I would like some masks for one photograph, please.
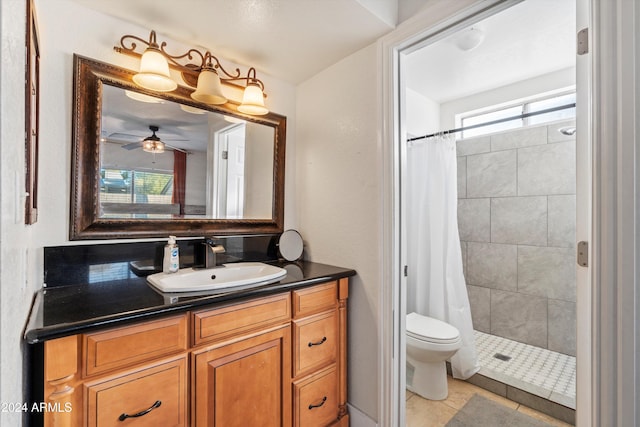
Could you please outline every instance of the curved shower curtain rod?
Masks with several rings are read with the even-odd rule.
[[[457,128],[412,138],[407,139],[407,142],[412,142],[418,140],[425,139],[440,135],[446,135],[459,132],[496,124],[518,119],[521,119],[538,115],[576,107],[576,103],[571,103],[563,105],[533,112],[525,113],[515,116],[508,117],[465,127]]]

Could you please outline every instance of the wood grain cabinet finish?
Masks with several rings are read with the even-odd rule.
[[[83,372],[85,376],[89,376],[122,368],[188,349],[187,320],[187,314],[143,323],[138,325],[122,327],[83,335]]]
[[[293,383],[294,426],[299,427],[322,427],[330,425],[336,422],[338,411],[338,381],[336,364],[306,377]]]
[[[346,380],[346,367],[347,323],[346,303],[348,296],[348,279],[342,279],[292,292],[293,312],[294,318],[293,323],[293,374],[294,378],[292,384],[294,400],[293,406],[294,410],[293,425],[297,427],[334,426],[349,426],[349,418],[346,403],[347,395]]]
[[[162,318],[126,326],[46,341],[44,345],[44,398],[46,403],[73,410],[44,413],[45,426],[212,426],[216,427],[253,426],[348,426],[346,368],[348,278],[299,289]]]
[[[193,392],[192,410],[195,426],[223,427],[270,426],[291,426],[290,367],[290,328],[288,324],[273,330],[238,341],[193,352],[192,388]]]
[[[293,347],[294,355],[294,370],[293,375],[297,377],[311,372],[335,362],[338,356],[337,352],[339,344],[338,323],[338,314],[336,309],[298,320],[293,321],[293,327],[294,343]]]
[[[290,292],[252,300],[247,302],[232,304],[226,307],[214,309],[206,309],[193,313],[194,344],[197,345],[234,336],[276,324],[289,321],[291,316],[291,302]]]
[[[187,380],[187,358],[185,354],[177,358],[162,361],[135,371],[124,372],[94,381],[85,384],[85,402],[86,426],[91,427],[110,427],[120,426],[143,427],[150,426],[187,426],[187,409],[186,400],[188,391]]]
[[[300,318],[312,314],[328,310],[337,308],[338,304],[338,281],[334,281],[318,285],[308,288],[292,291],[294,318]]]

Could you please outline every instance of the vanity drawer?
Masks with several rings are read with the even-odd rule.
[[[89,376],[140,363],[188,349],[187,314],[124,327],[111,329],[106,331],[86,334],[83,335],[83,372],[85,376]]]
[[[108,377],[97,381],[86,383],[84,388],[85,392],[86,417],[85,424],[90,427],[101,427],[122,425],[139,427],[146,426],[187,426],[187,408],[186,403],[187,389],[187,355],[167,360],[146,368]],[[125,417],[125,415],[140,415],[137,417]]]
[[[332,365],[331,367],[298,381],[294,382],[293,386],[294,406],[294,421],[293,425],[299,427],[324,427],[329,425],[336,421],[338,416],[338,386],[336,365]]]
[[[335,308],[337,303],[337,281],[328,282],[328,283],[293,291],[293,313],[295,318],[301,317]]]
[[[285,293],[220,308],[199,311],[193,313],[194,345],[200,344],[222,339],[254,330],[258,330],[267,326],[289,321],[291,317],[291,303],[290,292]]]
[[[338,339],[338,318],[336,309],[300,320],[293,321],[293,343],[294,353],[293,376],[296,377],[302,374],[335,362],[337,357]]]

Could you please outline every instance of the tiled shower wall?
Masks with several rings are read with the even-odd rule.
[[[474,326],[476,330],[575,356],[576,329],[575,250],[575,136],[564,136],[558,129],[576,124],[567,121],[532,127],[458,141],[458,218],[463,260]]]

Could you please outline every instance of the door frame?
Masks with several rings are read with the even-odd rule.
[[[450,2],[442,1],[408,21],[378,43],[378,63],[382,71],[380,83],[381,129],[383,153],[383,260],[382,282],[390,285],[380,288],[380,378],[379,425],[398,426],[405,425],[405,309],[406,296],[404,291],[406,284],[402,266],[406,265],[406,244],[401,238],[404,234],[402,214],[405,210],[403,204],[402,183],[405,178],[401,166],[406,160],[406,147],[401,142],[406,134],[402,120],[404,104],[401,94],[403,86],[400,55],[409,52],[428,39],[433,40],[468,25],[474,20],[481,20],[523,0],[497,0],[477,1],[469,0],[464,2]],[[583,320],[593,318],[598,312],[592,297],[596,283],[593,267],[579,273],[577,279],[583,283],[579,285],[577,317],[580,321],[577,348],[578,359],[588,361],[578,364],[578,379],[580,386],[577,415],[581,427],[590,427],[598,409],[592,406],[599,383],[594,373],[599,361],[595,354],[594,329],[599,325]],[[593,122],[592,71],[593,55],[590,53],[584,57],[581,67],[585,71],[580,77],[582,87],[575,90],[584,97],[583,109],[578,111],[585,117],[577,126],[583,137],[577,136],[586,147],[588,156],[577,160],[594,166],[592,134]],[[576,225],[581,228],[576,237],[590,242],[591,231],[598,217],[597,212],[589,208],[590,196],[587,201],[580,200],[578,208],[587,207],[592,213],[586,221]],[[591,23],[594,19],[594,4],[598,0],[576,0],[579,14],[577,24],[592,27]],[[589,187],[596,177],[591,177]]]

